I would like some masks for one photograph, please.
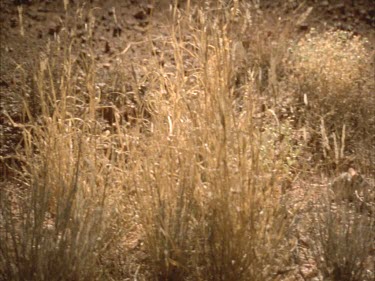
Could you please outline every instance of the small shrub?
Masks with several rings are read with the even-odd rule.
[[[321,34],[313,29],[304,38],[299,41],[294,54],[296,56],[295,67],[296,72],[303,77],[300,78],[306,80],[302,81],[312,88],[310,94],[323,95],[322,98],[326,95],[339,95],[343,98],[357,87],[359,83],[365,79],[368,65],[369,52],[367,50],[365,45],[370,43],[365,39],[345,31],[328,31]]]
[[[328,31],[320,34],[314,29],[300,40],[293,50],[292,57],[292,70],[293,76],[291,83],[296,94],[297,102],[296,106],[300,109],[299,118],[302,125],[309,130],[312,136],[313,147],[322,151],[326,159],[337,164],[346,156],[354,151],[362,156],[362,160],[370,161],[365,153],[371,150],[371,144],[374,140],[375,131],[374,104],[375,106],[373,71],[370,63],[371,53],[367,50],[368,41],[364,38],[345,31]]]

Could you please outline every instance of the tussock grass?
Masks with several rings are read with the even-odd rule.
[[[359,213],[355,207],[349,203],[333,204],[326,200],[322,200],[317,208],[310,214],[312,228],[311,236],[312,240],[312,250],[315,261],[324,278],[331,280],[370,280],[374,278],[374,267],[371,258],[371,252],[373,248],[374,241],[375,221],[370,214]]]
[[[146,243],[155,275],[160,280],[171,280],[191,278],[201,280],[266,280],[275,278],[276,271],[287,259],[286,243],[283,244],[288,225],[286,211],[280,203],[280,184],[286,172],[278,166],[283,164],[275,158],[277,153],[289,153],[292,149],[286,138],[283,142],[278,140],[280,125],[275,120],[263,134],[253,117],[258,100],[251,94],[255,85],[249,82],[246,95],[242,97],[242,107],[239,111],[232,81],[233,60],[231,51],[232,47],[225,25],[218,23],[212,28],[217,34],[202,31],[212,23],[206,20],[210,17],[203,14],[197,19],[196,28],[191,22],[189,28],[198,30],[196,35],[188,42],[181,40],[182,24],[175,24],[170,40],[176,63],[176,73],[170,74],[160,71],[162,91],[151,93],[147,99],[153,109],[151,118],[152,128],[142,155],[130,152],[131,162],[138,163],[134,175],[141,207],[139,214],[145,231]],[[197,66],[189,75],[185,75],[186,60]],[[189,44],[193,45],[194,51],[188,49]]]
[[[18,177],[25,187],[25,194],[15,202],[11,202],[7,189],[1,190],[1,264],[2,277],[8,280],[92,280],[104,272],[94,265],[98,263],[98,256],[115,236],[116,231],[110,229],[111,223],[119,222],[114,192],[117,171],[107,152],[111,149],[111,141],[108,135],[102,132],[103,125],[95,120],[96,108],[96,94],[92,88],[94,81],[88,78],[86,89],[90,98],[87,106],[82,103],[82,95],[75,95],[74,87],[78,84],[75,76],[76,66],[69,49],[64,48],[68,45],[61,44],[61,54],[57,53],[63,61],[63,70],[58,81],[54,80],[51,64],[47,57],[41,61],[34,82],[37,86],[37,92],[32,93],[39,102],[37,112],[25,101],[25,113],[29,122],[25,124],[14,124],[22,128],[24,145],[17,158],[24,163]],[[118,189],[115,195],[120,196],[123,190]],[[86,73],[89,78],[91,73]]]

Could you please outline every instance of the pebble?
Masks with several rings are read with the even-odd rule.
[[[112,66],[111,65],[110,63],[104,63],[102,64],[103,68],[108,69]]]

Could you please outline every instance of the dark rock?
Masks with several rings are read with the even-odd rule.
[[[142,10],[133,15],[134,18],[138,20],[145,20],[147,17],[147,13],[146,15],[145,11]]]
[[[14,0],[14,4],[17,5],[27,5],[31,4],[32,1],[30,0]]]
[[[154,6],[150,4],[146,5],[145,4],[144,9],[146,14],[149,15],[150,15],[152,11],[154,8]]]
[[[1,82],[0,80],[0,87],[9,87],[9,85],[6,81],[2,80]]]
[[[60,32],[61,28],[61,26],[57,26],[49,28],[48,33],[48,35],[54,36],[52,35],[57,34]]]
[[[122,32],[122,29],[121,28],[117,26],[117,28],[116,26],[113,30],[113,37],[117,37],[121,36]]]
[[[13,18],[11,18],[10,23],[10,27],[13,28],[17,27],[18,24],[17,19]]]
[[[107,40],[105,43],[105,48],[104,53],[109,53],[111,50],[110,46]]]
[[[303,23],[298,26],[298,27],[300,31],[307,31],[309,27],[310,26],[306,23]]]

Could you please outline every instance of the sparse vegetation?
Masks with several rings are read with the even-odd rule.
[[[361,155],[360,159],[362,166],[372,167],[372,161],[370,152],[373,148],[375,131],[374,106],[375,102],[373,93],[375,85],[373,77],[374,71],[371,61],[371,54],[367,49],[369,42],[365,39],[345,31],[329,31],[322,33],[313,30],[299,41],[293,52],[293,71],[296,81],[294,85],[298,102],[301,106],[301,113],[299,117],[305,129],[309,131],[311,137],[315,143],[315,149],[321,151],[326,164],[340,165],[354,153],[357,157]]]
[[[257,6],[243,1],[221,1],[196,5],[188,1],[182,9],[174,5],[169,12],[171,19],[161,48],[157,47],[150,30],[147,41],[151,56],[131,66],[129,74],[120,67],[108,71],[113,88],[122,90],[110,91],[101,85],[100,67],[90,49],[95,19],[93,10],[89,11],[86,32],[87,52],[81,51],[74,25],[69,21],[35,65],[29,94],[23,96],[22,118],[18,120],[7,114],[9,121],[22,132],[22,144],[12,156],[19,163],[10,167],[20,189],[0,188],[0,278],[7,280],[249,280],[301,280],[288,278],[299,273],[295,255],[300,241],[296,229],[313,240],[310,254],[325,280],[371,280],[375,275],[373,266],[374,220],[369,211],[360,212],[348,203],[341,204],[318,200],[311,206],[296,204],[290,190],[299,178],[307,178],[311,170],[325,172],[327,177],[347,163],[346,157],[356,155],[355,163],[362,166],[362,173],[369,173],[375,132],[373,81],[366,40],[344,31],[310,32],[297,42],[292,36],[294,26],[291,19],[278,23],[272,36]],[[243,30],[254,31],[255,37],[238,33]],[[119,66],[127,65],[126,57],[119,56]],[[282,115],[286,108],[293,110],[290,116]],[[74,12],[77,21],[84,9]],[[65,12],[69,14],[68,2],[64,1]],[[374,189],[370,180],[366,190]],[[312,159],[302,159],[309,152]]]

